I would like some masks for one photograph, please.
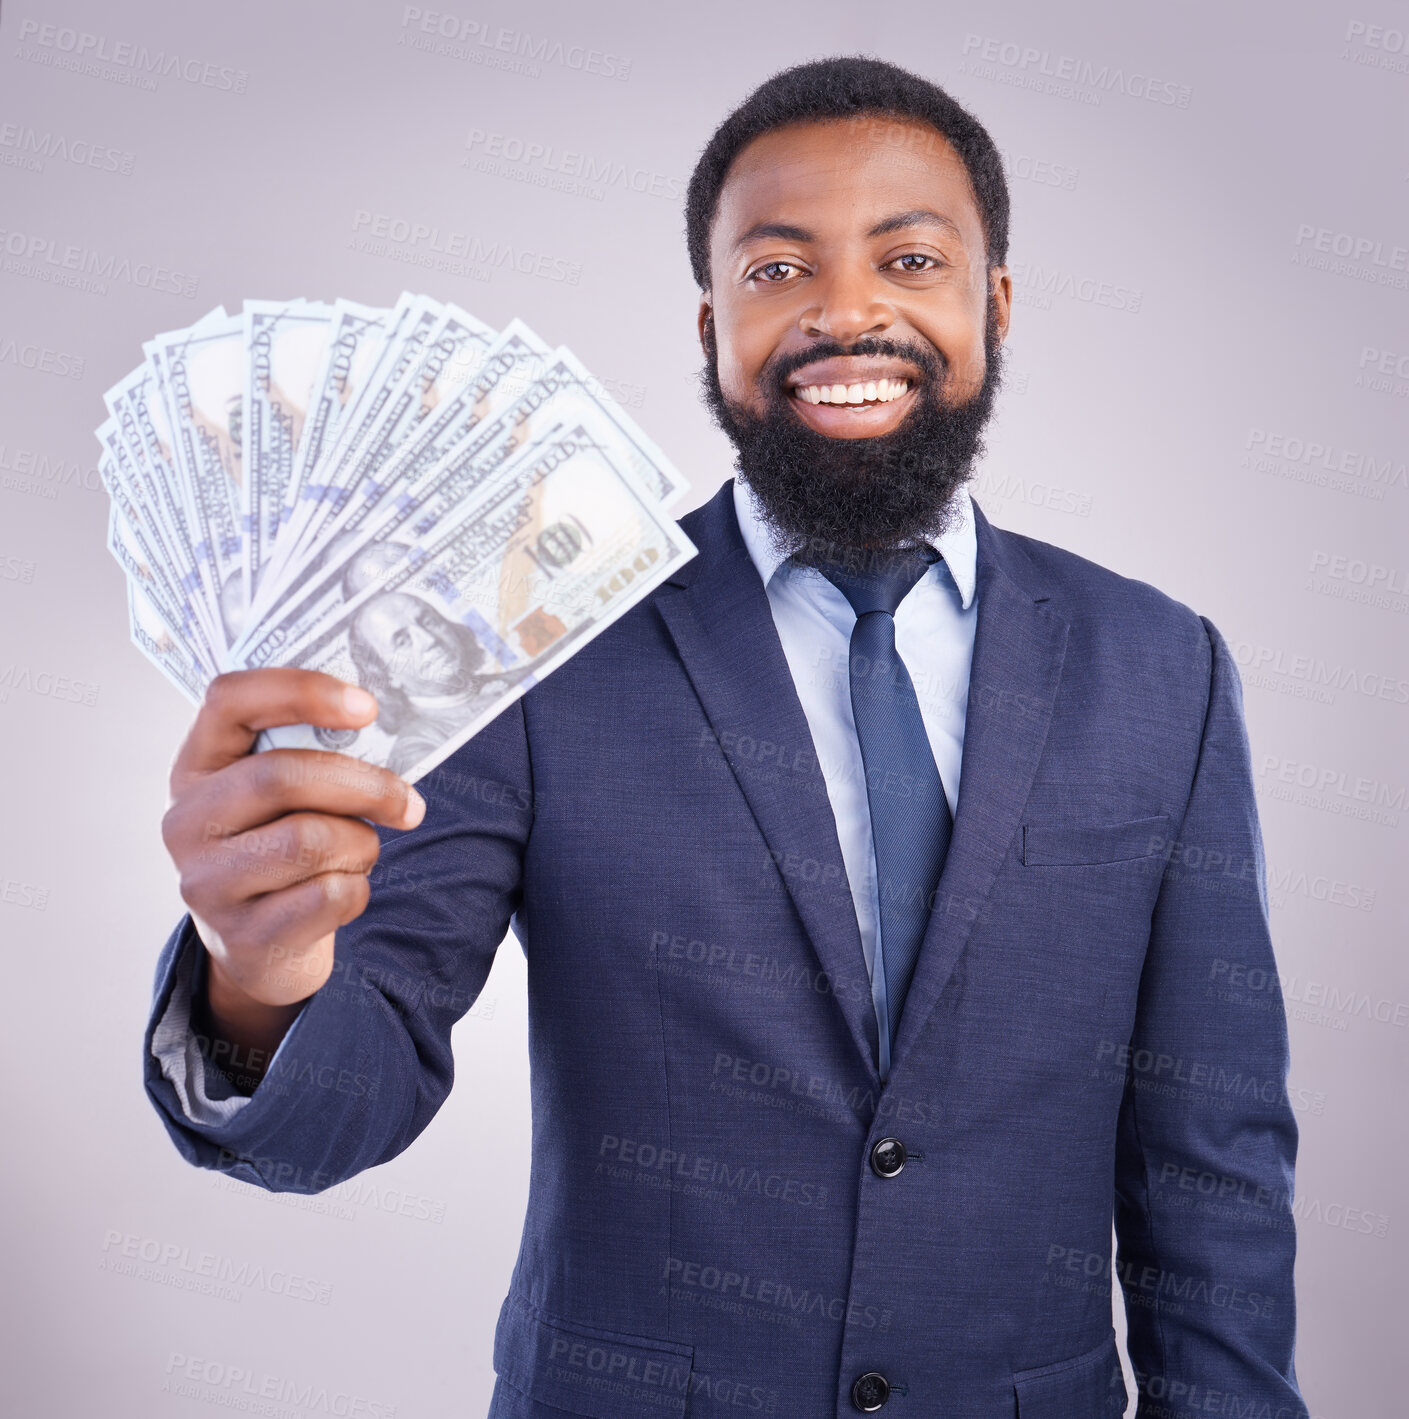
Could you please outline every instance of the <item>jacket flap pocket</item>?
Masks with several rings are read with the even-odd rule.
[[[1022,832],[1022,860],[1025,865],[1090,865],[1132,860],[1166,852],[1169,846],[1167,834],[1170,822],[1168,814],[1105,825],[1024,824]]]
[[[1128,1398],[1113,1330],[1100,1345],[1071,1359],[1015,1373],[1013,1379],[1017,1398],[1019,1419],[1119,1419],[1124,1413]]]
[[[501,1309],[493,1346],[494,1370],[505,1382],[538,1401],[571,1413],[599,1419],[642,1419],[646,1416],[684,1416],[689,1393],[693,1358],[693,1346],[601,1329],[551,1316],[511,1292]]]

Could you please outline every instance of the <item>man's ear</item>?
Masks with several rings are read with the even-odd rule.
[[[1006,339],[1008,333],[1011,315],[1013,286],[1011,275],[1007,264],[990,268],[989,273],[989,298],[996,306],[996,315],[997,337],[1000,343]]]
[[[708,291],[702,295],[697,316],[697,329],[702,349],[707,358],[712,358],[714,338],[712,305]]]

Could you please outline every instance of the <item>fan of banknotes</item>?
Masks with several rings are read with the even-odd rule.
[[[161,335],[144,344],[145,363],[105,394],[109,417],[98,430],[101,478],[111,497],[108,546],[126,572],[132,640],[184,695],[199,704],[209,680],[222,671],[273,666],[313,668],[368,687],[379,699],[379,718],[361,731],[292,726],[267,732],[258,744],[332,749],[389,767],[412,783],[624,613],[696,550],[666,511],[685,490],[684,478],[568,349],[550,347],[517,318],[499,332],[455,306],[405,293],[389,310],[343,301],[247,301],[239,315],[217,309],[190,328]]]

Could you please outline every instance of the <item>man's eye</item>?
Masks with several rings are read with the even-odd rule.
[[[753,279],[761,279],[769,283],[778,283],[786,278],[779,275],[769,275],[764,273],[787,271],[795,271],[801,269],[793,263],[782,261],[773,261],[758,268],[753,274]]]
[[[403,629],[399,629],[393,636],[392,640],[393,646],[399,649],[406,649],[411,641],[408,632]]]
[[[903,263],[915,263],[928,262],[937,267],[939,263],[931,256],[921,253],[909,253],[897,258],[890,264],[898,265],[903,270],[909,273],[918,273],[928,269],[922,265],[908,265]]]

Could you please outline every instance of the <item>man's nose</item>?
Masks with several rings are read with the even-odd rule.
[[[436,638],[430,630],[418,623],[412,623],[409,629],[412,649],[418,655],[422,654],[425,650],[438,643]]]
[[[838,267],[813,277],[810,292],[816,297],[800,317],[800,328],[809,337],[826,337],[846,346],[865,335],[879,334],[890,327],[895,317],[880,275],[865,265]]]

